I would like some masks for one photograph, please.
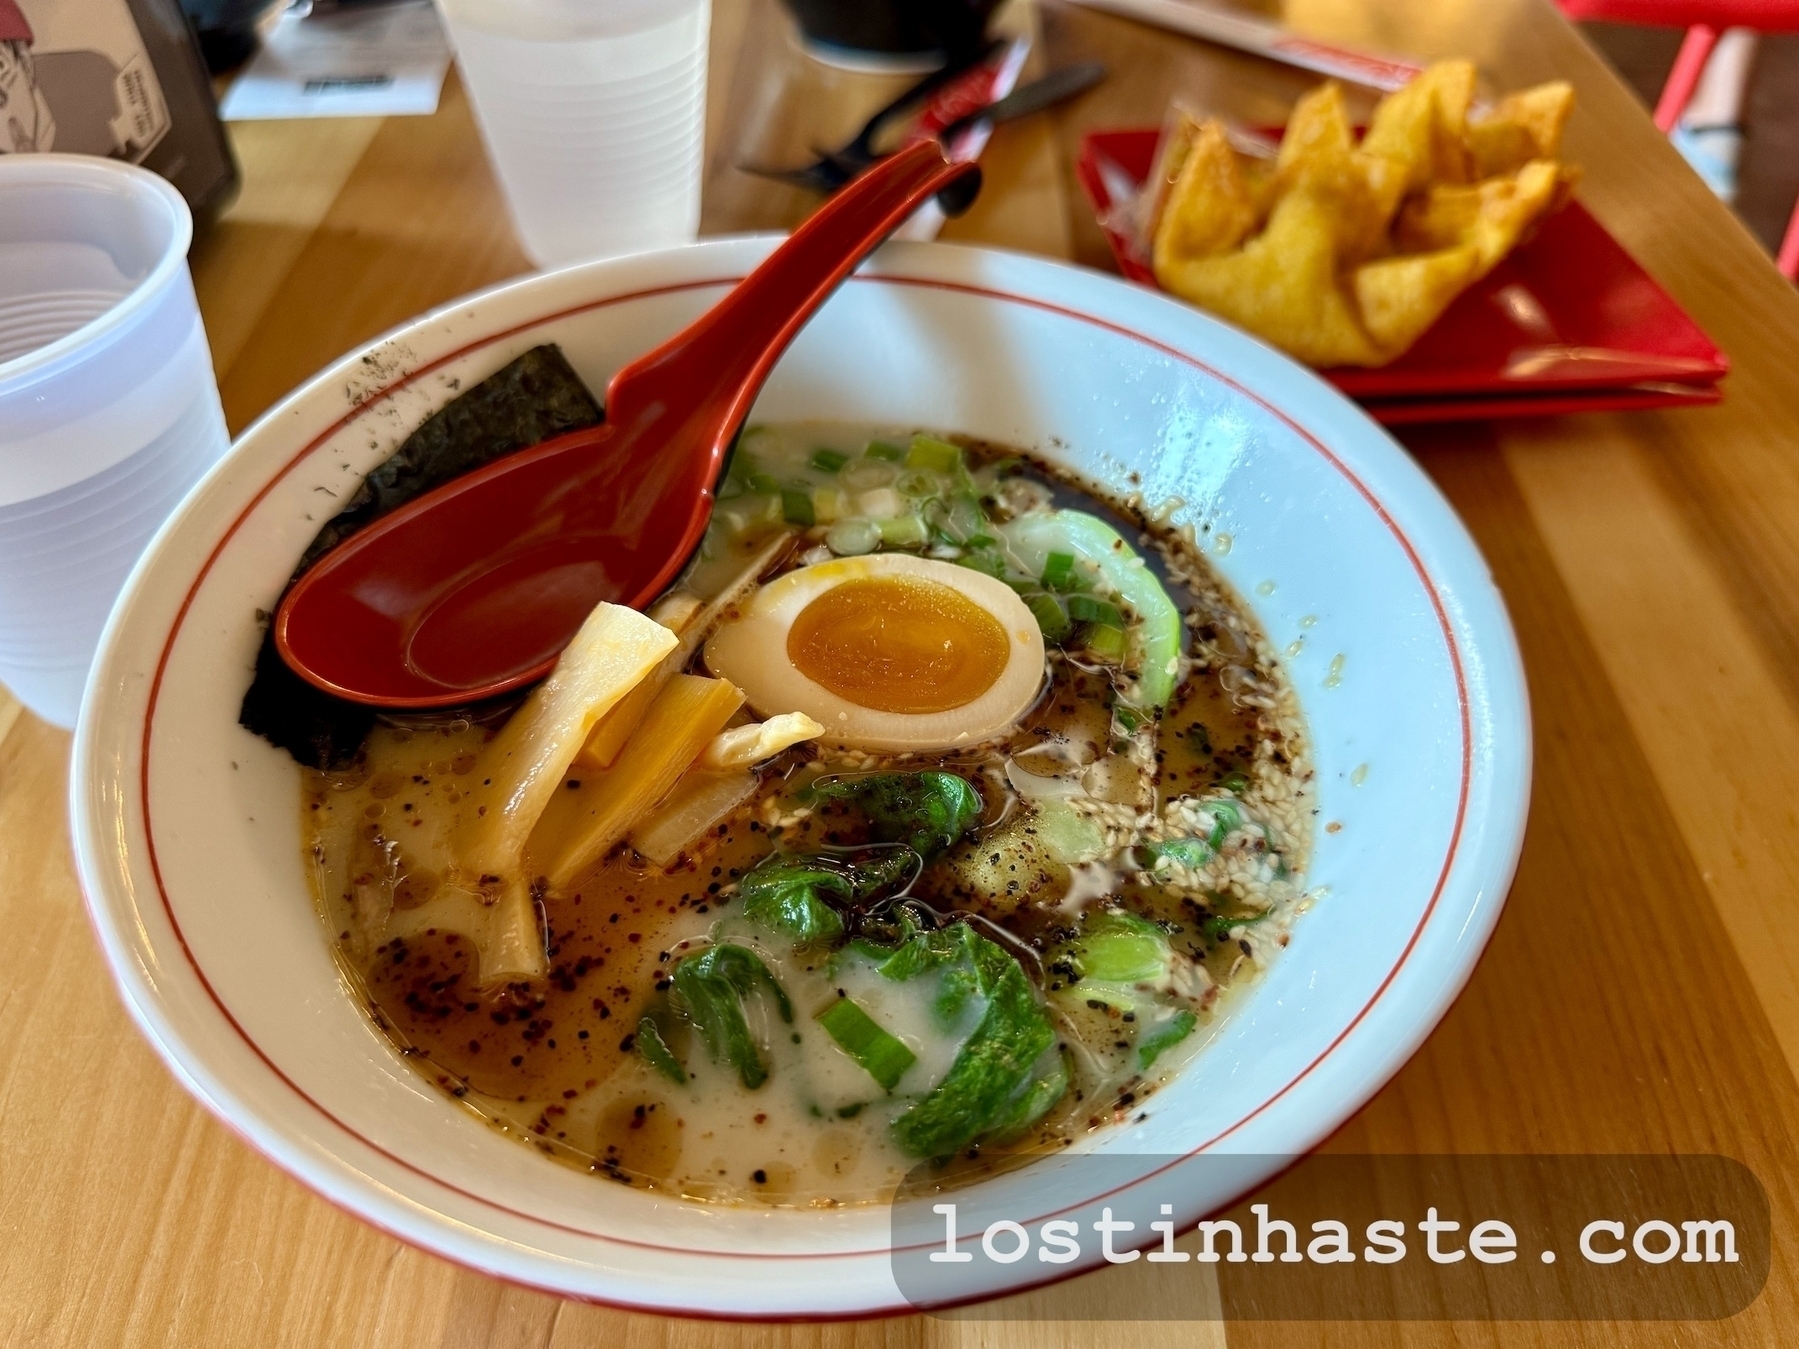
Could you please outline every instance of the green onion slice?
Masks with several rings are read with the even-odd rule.
[[[954,560],[959,565],[1003,581],[1005,577],[1005,566],[1003,560],[993,553],[972,549]]]
[[[1025,604],[1037,621],[1045,641],[1052,644],[1058,643],[1067,637],[1072,630],[1072,625],[1057,599],[1049,594],[1040,592],[1025,597]]]
[[[1122,629],[1124,625],[1124,620],[1119,608],[1108,602],[1089,595],[1071,595],[1068,601],[1069,615],[1077,621],[1089,622]],[[1046,575],[1049,569],[1046,565]]]
[[[909,468],[922,469],[940,473],[951,473],[961,465],[961,449],[955,445],[923,435],[915,435],[912,440],[905,462]]]
[[[1100,623],[1088,623],[1084,629],[1082,639],[1085,648],[1103,660],[1111,662],[1122,661],[1126,652],[1127,645],[1125,632],[1116,626]]]
[[[876,522],[883,542],[891,546],[902,547],[921,545],[927,541],[929,536],[926,526],[916,515],[905,515]]]
[[[809,493],[785,488],[781,493],[783,515],[786,522],[791,524],[809,527],[816,523],[815,510]]]
[[[866,1071],[884,1090],[892,1091],[906,1072],[916,1061],[916,1057],[905,1044],[885,1030],[853,1000],[843,997],[827,1006],[815,1018],[837,1044]]]

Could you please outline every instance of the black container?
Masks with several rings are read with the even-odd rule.
[[[826,45],[866,52],[905,55],[940,53],[953,60],[976,52],[984,43],[985,26],[1000,0],[785,0],[807,39]]]
[[[197,36],[203,56],[210,71],[216,74],[234,69],[246,61],[259,47],[258,24],[268,12],[282,4],[284,0],[181,0],[183,9]]]
[[[194,36],[176,0],[126,0],[158,78],[173,122],[168,136],[138,162],[169,180],[187,200],[198,224],[205,225],[229,203],[240,184],[239,170],[218,114],[213,89]]]

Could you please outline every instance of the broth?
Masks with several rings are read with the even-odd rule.
[[[486,1120],[559,1160],[616,1181],[711,1201],[827,1206],[885,1199],[924,1156],[937,1156],[943,1185],[1025,1160],[1128,1117],[1206,1044],[1229,1000],[1278,950],[1307,899],[1300,882],[1311,837],[1311,775],[1297,704],[1261,632],[1185,537],[1001,448],[962,442],[956,462],[988,514],[957,531],[941,504],[874,523],[855,506],[893,507],[885,492],[924,487],[931,471],[881,456],[912,437],[810,423],[747,432],[702,551],[677,589],[696,608],[788,537],[792,546],[758,591],[835,558],[905,552],[968,568],[981,564],[987,529],[1076,509],[1133,539],[1179,616],[1183,643],[1159,717],[1138,707],[1153,641],[1120,593],[1061,574],[1064,554],[1049,552],[1040,589],[1010,576],[1046,633],[1075,625],[1043,654],[1034,697],[1003,735],[950,749],[878,750],[833,745],[828,729],[759,763],[744,795],[662,866],[625,842],[559,885],[535,874],[530,894],[548,955],[543,978],[481,982],[482,938],[494,898],[459,870],[459,842],[486,784],[477,775],[507,710],[382,719],[349,769],[307,772],[303,809],[316,893],[344,964],[380,1027],[424,1074]],[[812,682],[867,708],[918,718],[972,703],[1004,679],[999,621],[977,610],[963,648],[933,635],[932,603],[953,617],[975,601],[877,593],[882,581],[847,582],[801,611],[780,654]],[[930,1132],[920,1121],[1016,988],[1014,962],[1041,1017],[1054,1032],[1027,1080],[1036,1114],[1005,1130]],[[774,857],[835,870],[830,940],[781,938],[746,912],[745,879],[766,880]],[[944,784],[935,771],[973,787],[971,817],[948,847],[889,837],[872,783]],[[558,787],[531,843],[590,808],[611,770],[577,761]],[[750,1046],[721,1059],[701,994],[728,986]],[[939,962],[919,977],[895,974],[896,951],[926,952]],[[932,671],[909,693],[884,672],[887,659]],[[949,463],[942,442],[923,436],[925,464]],[[709,655],[695,651],[685,670],[705,677]],[[1155,975],[1117,965],[1149,958]],[[755,617],[744,599],[726,622]]]

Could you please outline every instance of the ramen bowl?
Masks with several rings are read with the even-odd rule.
[[[1482,558],[1445,501],[1403,451],[1353,405],[1291,360],[1181,304],[1080,269],[988,250],[891,244],[832,298],[782,359],[757,404],[757,420],[927,425],[1029,450],[1189,524],[1280,651],[1311,731],[1320,826],[1306,880],[1316,898],[1284,950],[1189,1066],[1124,1121],[1092,1132],[1040,1172],[1035,1197],[1071,1213],[1103,1198],[1080,1157],[1105,1158],[1106,1194],[1152,1183],[1182,1225],[1213,1211],[1328,1134],[1393,1074],[1429,1032],[1467,978],[1502,908],[1523,835],[1530,760],[1528,708],[1513,633]],[[158,535],[114,611],[87,694],[76,741],[72,807],[78,865],[96,928],[127,1007],[179,1079],[248,1143],[328,1199],[400,1238],[490,1274],[560,1294],[652,1311],[741,1318],[846,1317],[906,1310],[886,1206],[792,1209],[707,1205],[578,1174],[497,1133],[424,1080],[377,1030],[340,972],[307,884],[294,762],[236,724],[266,615],[311,537],[356,483],[435,408],[536,344],[555,341],[595,391],[627,360],[686,325],[767,254],[775,240],[748,237],[581,265],[499,286],[421,317],[324,370],[252,426]],[[991,1262],[956,1298],[994,1296],[1085,1268]],[[1170,1165],[1182,1158],[1236,1159],[1208,1167]]]

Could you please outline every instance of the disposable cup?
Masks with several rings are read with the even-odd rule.
[[[698,229],[710,0],[439,0],[482,133],[525,253],[540,267],[692,241]]]
[[[56,725],[73,726],[90,663],[112,604],[143,548],[188,490],[229,445],[207,343],[185,259],[193,225],[180,193],[153,173],[97,157],[34,154],[0,156],[0,680],[35,713]]]

